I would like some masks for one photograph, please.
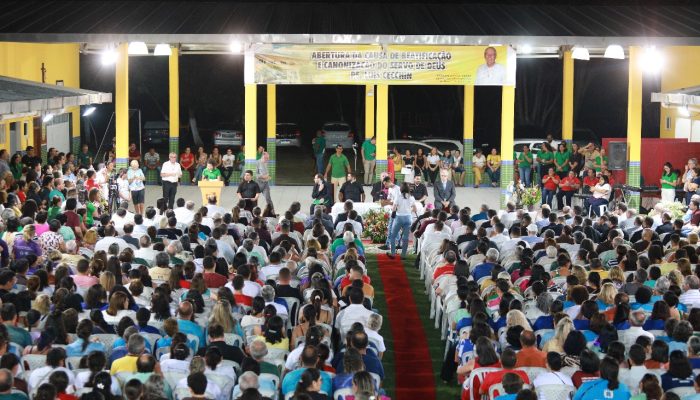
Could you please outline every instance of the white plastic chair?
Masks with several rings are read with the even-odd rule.
[[[678,387],[668,390],[671,392],[676,394],[682,399],[688,396],[694,395],[696,394],[695,390],[693,386],[686,386],[684,387]]]
[[[22,356],[22,361],[23,359],[25,371],[30,371],[46,366],[46,355],[29,354]]]
[[[474,388],[474,382],[478,379],[479,382],[483,382],[483,380],[486,374],[492,372],[499,371],[501,368],[484,367],[482,368],[477,368],[472,371],[468,379],[464,382],[464,387],[469,388]],[[481,396],[474,392],[474,390],[470,390],[469,400],[479,400]]]
[[[535,379],[538,375],[549,372],[546,368],[536,367],[521,367],[516,369],[521,370],[526,373],[530,382],[534,382]]]
[[[573,386],[560,384],[556,385],[543,385],[536,387],[536,391],[539,398],[550,400],[568,400],[572,398],[574,393],[576,392],[576,388]]]
[[[493,400],[498,396],[505,394],[505,390],[502,383],[497,383],[499,384],[494,384],[490,386],[488,392],[488,396],[490,400]]]
[[[103,344],[105,348],[105,354],[108,359],[111,354],[114,342],[120,337],[115,334],[93,334],[90,339],[97,338],[99,342]]]
[[[242,347],[245,342],[241,336],[233,333],[225,333],[224,335],[225,343],[232,346]]]
[[[66,363],[67,367],[71,370],[74,370],[79,369],[80,362],[83,357],[81,356],[72,356],[66,358]]]

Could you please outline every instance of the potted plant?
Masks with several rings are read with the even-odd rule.
[[[524,189],[521,196],[522,205],[527,207],[528,211],[533,211],[535,205],[541,201],[541,189],[537,186],[533,186]]]
[[[371,210],[365,214],[364,218],[365,222],[365,228],[363,233],[364,237],[367,237],[371,239],[372,243],[385,243],[387,239],[388,231],[389,214],[382,209],[378,210]]]

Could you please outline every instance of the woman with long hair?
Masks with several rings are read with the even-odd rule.
[[[302,374],[300,380],[297,384],[294,396],[295,397],[305,394],[309,396],[313,400],[328,400],[328,396],[319,392],[321,391],[322,383],[321,372],[316,368],[307,368]]]
[[[417,150],[413,164],[414,170],[414,176],[420,176],[422,175],[425,181],[428,182],[428,178],[426,164],[426,157],[423,150],[420,146]]]
[[[135,312],[129,309],[129,299],[127,295],[122,292],[114,292],[109,301],[109,305],[107,309],[103,311],[103,316],[105,321],[113,325],[118,323],[124,316],[129,316],[132,320],[136,320]]]
[[[77,330],[77,335],[78,339],[66,347],[66,353],[68,357],[77,356],[83,356],[94,351],[104,352],[105,348],[104,344],[97,342],[91,342],[90,337],[92,334],[94,326],[93,322],[88,319],[84,319],[78,323]]]
[[[661,198],[662,202],[666,202],[670,203],[674,202],[675,198],[676,190],[676,186],[678,178],[678,173],[674,170],[672,165],[669,161],[663,164],[662,175],[659,181],[661,185]]]
[[[199,146],[197,152],[196,159],[197,161],[195,174],[192,180],[192,183],[195,183],[201,180],[201,176],[207,164],[208,156],[203,147]]]
[[[554,336],[544,344],[543,348],[543,352],[550,352],[552,351],[560,353],[564,353],[564,344],[570,332],[574,330],[574,325],[572,320],[569,316],[565,316],[559,320],[555,325],[554,332]]]
[[[31,224],[24,227],[22,232],[22,236],[15,239],[14,242],[12,251],[15,259],[17,260],[31,255],[38,257],[42,257],[42,250],[38,240],[35,240],[35,228],[33,224]]]
[[[229,301],[225,299],[220,299],[213,305],[209,320],[209,326],[216,324],[221,325],[224,329],[224,333],[234,333],[242,337],[246,336],[238,322],[234,318]]]
[[[377,394],[377,385],[374,379],[370,373],[366,371],[360,371],[355,373],[352,379],[352,389],[356,399],[369,399],[373,398],[377,400],[390,400],[387,396]]]
[[[284,321],[280,316],[275,315],[267,319],[264,329],[263,335],[258,337],[258,339],[264,340],[268,348],[287,350],[289,350],[289,340],[286,336],[286,331]]]
[[[678,387],[693,387],[695,377],[690,362],[685,354],[680,350],[675,350],[670,352],[669,357],[669,361],[668,372],[661,375],[661,386],[665,392]]]
[[[661,400],[663,395],[663,391],[660,385],[659,378],[655,375],[650,373],[646,373],[642,378],[638,386],[638,390],[639,394],[631,398],[637,400]]]
[[[401,240],[402,258],[406,257],[408,245],[408,241],[412,220],[411,215],[417,213],[416,202],[414,198],[411,194],[410,188],[407,182],[403,182],[401,186],[401,196],[395,199],[392,213],[394,220],[391,231],[389,236],[390,248],[389,258],[394,258],[396,253],[395,243],[400,230],[402,231]]]
[[[583,383],[574,396],[573,400],[590,400],[607,398],[622,399],[630,399],[630,392],[626,385],[619,382],[619,363],[611,357],[605,357],[600,364],[600,379],[593,380]]]

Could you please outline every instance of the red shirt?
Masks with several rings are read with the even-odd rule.
[[[63,393],[58,393],[57,398],[60,400],[78,400],[78,397],[62,392]]]
[[[343,289],[348,286],[352,284],[352,282],[346,274],[341,281],[340,286],[341,293]],[[371,280],[368,275],[363,275],[362,279],[364,284],[371,284]]]
[[[434,280],[435,280],[441,276],[447,274],[454,274],[454,268],[455,268],[454,264],[446,264],[444,265],[439,267],[434,270],[433,279]]]
[[[250,297],[242,294],[234,294],[234,298],[237,304],[245,305],[248,306],[252,307],[253,298]]]
[[[507,369],[502,369],[502,370],[494,372],[487,373],[484,377],[484,379],[480,386],[480,393],[484,394],[488,394],[488,391],[491,386],[502,382],[503,376],[507,373],[513,373],[521,377],[525,385],[526,384],[530,384],[529,379],[527,375],[523,370]],[[499,394],[505,394],[504,392]]]
[[[224,276],[217,273],[209,272],[205,271],[203,275],[204,280],[208,288],[219,288],[225,286],[228,281],[227,277]]]
[[[88,192],[93,188],[95,188],[99,187],[95,182],[95,180],[93,179],[87,179],[85,183],[85,186]]]
[[[193,166],[194,162],[194,154],[192,153],[182,153],[180,157],[180,162],[181,166],[185,169],[188,169]]]
[[[566,191],[574,191],[576,190],[575,185],[579,185],[581,184],[580,180],[576,177],[572,178],[568,176],[567,176],[561,180],[560,184],[562,185],[561,190]]]
[[[16,193],[21,203],[24,203],[26,200],[26,194],[24,191],[18,190]]]
[[[549,177],[549,174],[547,177],[543,178],[544,186],[545,189],[552,190],[556,190],[558,186],[559,182],[559,179],[557,175]],[[548,176],[550,179],[545,180]]]
[[[691,225],[696,226],[700,225],[700,209],[699,209],[695,211],[694,211],[691,216]]]
[[[583,184],[592,188],[594,186],[598,183],[599,179],[595,176],[591,177],[590,176],[586,176],[583,181]]]
[[[141,155],[137,148],[136,149],[132,151],[130,150],[128,155],[130,159],[135,159],[140,157]]]

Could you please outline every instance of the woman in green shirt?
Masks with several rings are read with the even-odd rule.
[[[601,172],[601,170],[603,166],[607,167],[608,162],[608,158],[605,154],[605,149],[601,146],[599,153],[599,155],[595,157],[595,168],[596,172]]]
[[[666,162],[663,167],[662,175],[660,180],[661,188],[661,198],[662,202],[674,202],[675,198],[676,190],[676,185],[678,177],[678,173],[674,171],[671,162]]]
[[[533,154],[529,151],[529,146],[525,145],[522,152],[518,157],[518,167],[520,176],[522,181],[527,188],[531,185],[531,176],[533,160]]]
[[[570,154],[564,141],[559,144],[558,151],[554,155],[555,172],[559,175],[560,179],[562,179],[568,175],[569,166],[568,162],[570,157]]]
[[[206,169],[202,173],[202,181],[212,181],[221,180],[221,171],[214,166],[214,162],[211,158],[207,163]]]
[[[549,168],[554,167],[554,155],[551,148],[547,142],[543,142],[540,150],[537,155],[537,161],[539,165],[539,176],[544,177],[548,172]],[[540,182],[540,186],[542,185]]]
[[[16,180],[20,180],[22,176],[22,174],[23,166],[21,161],[21,157],[19,153],[15,153],[12,157],[9,164],[11,173],[12,173],[14,179]]]
[[[85,224],[89,229],[94,223],[94,219],[99,217],[99,209],[101,198],[101,192],[99,188],[92,188],[88,194],[88,201],[86,204],[86,213]]]

